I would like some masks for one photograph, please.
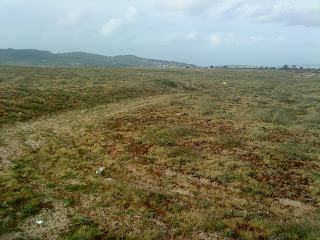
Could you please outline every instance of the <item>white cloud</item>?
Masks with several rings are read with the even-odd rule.
[[[129,21],[133,20],[137,14],[137,11],[135,7],[131,6],[130,6],[127,11],[126,15],[126,19]]]
[[[196,12],[204,10],[208,5],[211,2],[208,0],[164,0],[162,1],[156,2],[155,7],[155,8],[160,9],[162,9],[172,11],[179,11]]]
[[[284,41],[286,38],[283,36],[279,36],[275,38],[275,40],[280,41]]]
[[[210,35],[210,43],[211,47],[215,47],[214,48],[218,46],[221,43],[222,39],[222,34],[220,33],[213,33],[211,34]]]
[[[263,36],[251,35],[253,36],[249,36],[249,40],[253,41],[254,42],[259,42],[274,41],[283,41],[285,38],[283,36],[273,37],[267,37]]]
[[[255,42],[269,41],[273,39],[272,38],[260,36],[249,36],[249,39]]]
[[[235,39],[235,35],[232,33],[230,33],[226,35],[225,40],[227,43],[230,43],[234,41]]]
[[[217,1],[207,6],[207,8],[208,16],[212,18],[217,18],[230,19],[243,14],[244,14],[245,10],[244,4],[246,4],[240,0],[227,0],[225,1]]]
[[[197,39],[199,32],[195,31],[193,31],[189,32],[186,36],[186,39],[193,40]]]
[[[210,45],[210,46],[214,48],[222,44],[237,44],[235,36],[233,33],[213,33],[209,35]]]
[[[70,11],[67,15],[59,19],[58,23],[61,25],[73,25],[77,24],[80,18],[79,14],[76,13],[72,11]]]
[[[267,0],[269,1],[255,0],[217,0],[206,4],[204,10],[209,18],[227,21],[238,19],[242,18],[250,22],[260,23],[277,22],[293,26],[298,25],[307,26],[320,27],[320,7],[319,0],[291,1],[293,0]]]
[[[121,26],[122,22],[122,20],[120,19],[112,19],[107,22],[103,24],[100,30],[99,34],[105,36],[112,34],[115,30]]]
[[[177,39],[178,35],[177,33],[170,33],[166,35],[163,40],[168,43],[168,42],[172,42]]]
[[[199,6],[201,4],[208,2],[207,0],[165,0],[161,2],[165,7],[175,9],[185,9],[187,8]]]
[[[120,18],[114,18],[104,23],[100,29],[99,34],[103,36],[107,36],[112,34],[113,33],[118,29],[122,27],[125,23],[131,22],[136,16],[137,15],[137,11],[135,7],[131,6],[127,9],[127,11],[124,17]]]
[[[299,4],[293,4],[292,1],[284,0],[279,0],[277,1],[272,1],[272,4],[265,5],[264,8],[261,5],[256,13],[252,14],[252,19],[256,22],[278,22],[283,23],[287,25],[298,25],[307,26],[320,27],[320,6],[311,6],[311,4],[307,4],[302,2]],[[312,0],[308,2],[315,2]]]

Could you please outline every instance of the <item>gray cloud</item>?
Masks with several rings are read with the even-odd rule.
[[[277,23],[275,22],[282,23],[288,25],[294,26],[299,25],[309,27],[320,27],[320,7],[312,7],[312,5],[307,5],[308,1],[302,2],[299,4],[294,5],[291,1],[287,1],[281,0],[283,1],[274,1],[273,4],[267,4],[262,8],[257,7],[256,13],[252,14],[251,17],[254,22],[266,23],[271,22]],[[314,2],[313,0],[308,2]]]
[[[294,1],[290,0],[270,0],[266,1],[258,0],[231,0],[221,1],[217,0],[207,5],[206,12],[210,19],[215,19],[223,21],[231,21],[237,19],[243,19],[248,22],[259,23],[281,23],[287,25],[295,26],[298,25],[310,27],[320,27],[320,4],[318,0]]]

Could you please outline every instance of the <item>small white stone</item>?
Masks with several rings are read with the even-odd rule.
[[[43,224],[45,222],[43,221],[36,221],[38,225],[39,224]]]
[[[102,172],[105,168],[106,167],[102,167],[100,168],[96,171],[96,175],[103,173]]]
[[[115,180],[111,178],[107,178],[104,180],[109,181],[113,181]]]

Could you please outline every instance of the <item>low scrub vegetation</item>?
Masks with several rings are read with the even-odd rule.
[[[174,69],[61,68],[15,67],[1,66],[0,90],[1,122],[0,139],[0,238],[55,239],[318,239],[320,232],[319,222],[320,180],[320,125],[318,113],[320,98],[320,75],[285,71],[219,69],[212,70]]]

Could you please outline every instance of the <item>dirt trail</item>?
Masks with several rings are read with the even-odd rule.
[[[104,118],[127,112],[132,112],[140,108],[161,103],[168,103],[173,96],[180,96],[183,94],[174,94],[169,94],[125,100],[118,103],[105,104],[97,106],[93,108],[77,110],[73,110],[60,114],[42,118],[37,120],[20,123],[16,123],[15,125],[5,125],[0,130],[0,135],[3,142],[2,146],[0,146],[0,172],[4,171],[12,165],[11,158],[19,156],[24,148],[30,148],[39,147],[45,144],[45,139],[44,134],[49,131],[59,134],[60,133],[73,135],[73,132],[80,127],[89,124],[91,124]]]

